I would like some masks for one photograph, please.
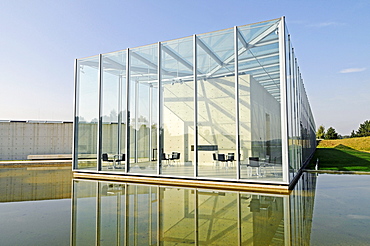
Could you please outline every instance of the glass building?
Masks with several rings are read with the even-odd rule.
[[[201,180],[240,183],[260,183],[291,187],[302,170],[316,149],[315,124],[285,21],[284,17],[276,19],[182,38],[75,60],[75,101],[73,170],[78,173],[153,178],[159,181],[163,178],[176,178],[189,181]]]

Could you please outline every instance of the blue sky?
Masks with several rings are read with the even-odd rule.
[[[71,121],[73,117],[73,69],[74,59],[182,37],[286,16],[287,23],[317,126],[334,127],[340,134],[345,135],[358,128],[359,124],[370,118],[370,14],[370,1],[355,0],[351,1],[286,1],[282,0],[268,1],[239,1],[235,0],[223,1],[190,0],[186,1],[166,0],[147,1],[141,0],[100,0],[29,1],[14,0],[0,2],[0,120],[60,120]]]

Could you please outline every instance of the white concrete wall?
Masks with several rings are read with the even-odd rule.
[[[72,154],[72,147],[73,125],[71,122],[60,123],[28,122],[0,122],[0,160],[26,160],[28,155],[59,154]]]

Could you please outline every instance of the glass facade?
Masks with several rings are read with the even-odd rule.
[[[298,175],[315,150],[315,124],[286,26],[284,17],[277,19],[183,38],[76,60],[75,77],[75,104],[74,171],[146,176],[266,183],[289,185]]]

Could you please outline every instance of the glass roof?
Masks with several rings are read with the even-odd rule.
[[[279,42],[278,29],[281,18],[273,20],[237,27],[238,33],[238,65],[239,75],[249,74],[265,88],[272,95],[278,100],[280,100]],[[235,71],[234,48],[234,28],[196,35],[197,41],[197,79],[203,79],[221,77],[233,75]],[[161,74],[163,83],[166,83],[166,77],[169,80],[176,77],[184,82],[193,81],[193,36],[162,42],[161,43],[161,59],[166,61],[166,64],[161,64]],[[158,80],[158,43],[130,49],[130,67],[131,79],[134,78],[142,83],[152,83]],[[103,55],[103,66],[105,70],[117,75],[125,76],[126,66],[126,58],[127,50],[108,53]],[[98,68],[98,62],[90,57],[78,60],[79,64]],[[179,43],[185,44],[187,45],[179,45]]]

